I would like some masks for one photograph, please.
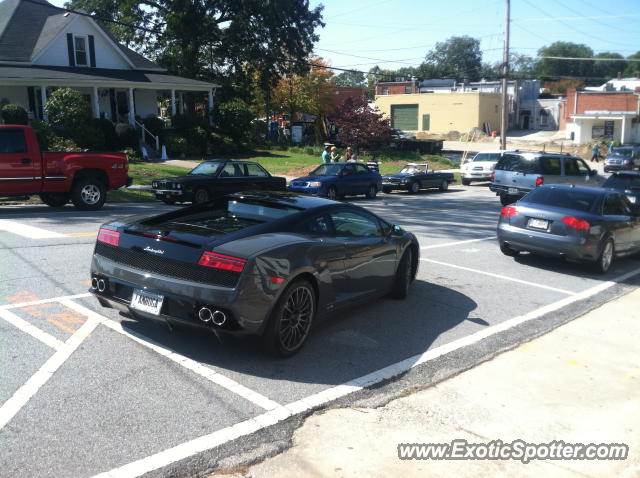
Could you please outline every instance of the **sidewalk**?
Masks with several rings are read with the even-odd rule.
[[[396,400],[379,409],[335,409],[311,416],[293,436],[293,446],[285,452],[239,473],[213,476],[264,478],[313,477],[476,477],[601,477],[636,478],[640,476],[640,305],[640,288],[631,293],[613,301],[547,334],[461,374],[429,388]],[[561,440],[567,443],[623,443],[629,445],[629,457],[623,461],[535,460],[525,465],[518,461],[472,460],[439,461],[433,460],[399,460],[396,447],[400,443],[449,443],[455,439],[464,439],[471,443],[486,443],[499,439],[506,443],[519,439],[532,443],[543,443]]]

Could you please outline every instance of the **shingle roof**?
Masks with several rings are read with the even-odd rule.
[[[124,70],[78,67],[30,66],[0,66],[0,82],[18,81],[22,82],[33,80],[34,84],[45,84],[49,86],[79,86],[89,83],[99,87],[112,87],[121,83],[126,86],[137,83],[141,87],[145,86],[159,89],[176,87],[195,88],[200,88],[204,91],[219,86],[215,84],[202,81],[189,79],[161,72],[156,72],[136,70]]]
[[[57,35],[63,27],[79,16],[72,13],[65,15],[63,11],[44,0],[5,0],[0,3],[0,61],[29,62]],[[137,69],[158,70],[163,70],[160,66],[150,61],[139,54],[116,41],[105,28],[100,27]]]

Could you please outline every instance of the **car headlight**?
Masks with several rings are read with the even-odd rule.
[[[316,181],[314,182],[309,182],[308,185],[310,187],[314,187],[318,188],[322,186],[322,182]]]
[[[152,184],[152,188],[157,189],[158,185],[157,186],[157,182],[153,181]]]
[[[624,159],[624,164],[626,165],[631,163],[631,160],[627,160],[629,159],[625,160]]]
[[[179,183],[175,184],[174,183],[174,188],[179,190],[182,189],[182,185]]]

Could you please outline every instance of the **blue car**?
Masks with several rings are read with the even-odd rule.
[[[382,178],[380,174],[369,169],[366,165],[359,163],[327,163],[319,166],[307,176],[297,178],[291,181],[288,187],[288,191],[318,196],[323,196],[333,200],[349,195],[365,195],[370,199],[375,198],[377,194],[382,188]]]

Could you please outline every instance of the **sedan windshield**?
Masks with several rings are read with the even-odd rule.
[[[216,175],[224,163],[216,161],[208,161],[200,164],[188,173],[190,175]]]
[[[318,166],[315,170],[310,173],[311,176],[335,176],[339,175],[340,171],[342,170],[342,166],[337,164],[325,164]]]
[[[593,192],[582,190],[547,188],[540,188],[534,190],[525,196],[520,202],[533,205],[546,205],[587,212],[593,211],[594,206],[601,194],[598,190],[594,189]]]

